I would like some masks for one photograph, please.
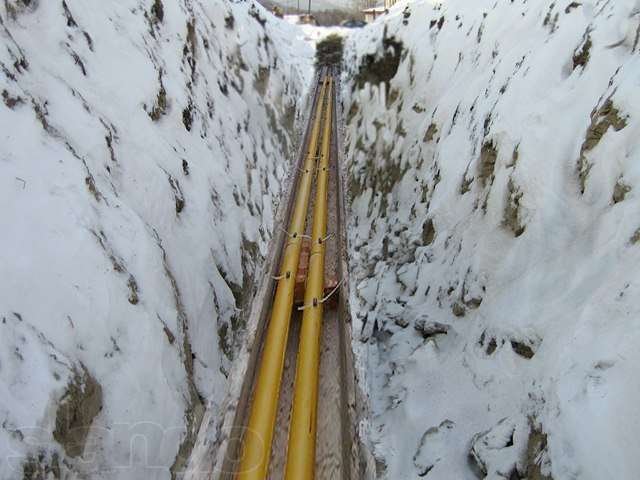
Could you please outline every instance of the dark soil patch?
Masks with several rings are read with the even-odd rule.
[[[67,26],[70,27],[78,27],[77,23],[71,13],[65,0],[63,0],[62,4],[64,12],[65,17],[67,21]],[[25,3],[27,2],[22,2]]]
[[[525,343],[514,340],[511,340],[511,346],[514,352],[520,356],[527,359],[531,359],[536,354],[531,347]]]
[[[510,179],[507,186],[507,200],[505,206],[503,218],[503,225],[512,231],[515,237],[518,237],[524,233],[525,229],[521,216],[520,208],[520,204],[523,194],[517,187],[514,181]]]
[[[168,107],[167,93],[163,83],[163,72],[161,69],[158,74],[159,89],[156,96],[156,100],[152,108],[148,113],[149,117],[154,121],[158,121],[161,117],[167,113]]]
[[[577,2],[573,1],[575,2],[571,2],[565,9],[565,13],[567,14],[570,13],[573,9],[577,8],[582,5],[581,3]]]
[[[497,343],[495,338],[491,338],[491,339],[488,344],[486,349],[486,353],[489,355],[492,355],[495,351],[497,348]]]
[[[81,369],[77,369],[73,378],[69,384],[65,393],[60,401],[56,415],[55,429],[53,433],[54,439],[62,445],[67,455],[74,458],[82,455],[90,428],[94,419],[102,409],[102,387],[91,375],[83,365]]]
[[[316,65],[333,65],[337,66],[341,65],[343,56],[343,46],[344,40],[342,36],[333,33],[317,43],[316,50]]]
[[[542,467],[543,459],[548,459],[547,440],[547,434],[539,427],[532,426],[529,435],[525,460],[526,476],[527,480],[553,480],[551,476],[544,475],[542,472]]]
[[[609,99],[598,109],[594,109],[591,114],[591,123],[586,133],[584,141],[581,147],[580,157],[578,161],[577,169],[580,185],[580,191],[584,194],[586,187],[586,183],[592,164],[587,160],[586,155],[597,146],[607,131],[611,128],[616,132],[621,130],[626,127],[627,123],[626,118],[621,116],[619,110],[616,108],[611,99]]]
[[[187,131],[191,131],[193,123],[193,112],[194,108],[191,102],[188,106],[183,109],[182,116],[184,126]]]
[[[493,178],[498,152],[496,147],[492,140],[484,143],[482,146],[478,172],[478,177],[483,187],[486,186],[487,182],[491,183]]]
[[[443,334],[448,334],[449,326],[447,325],[436,322],[429,322],[425,319],[420,319],[415,322],[414,329],[421,334],[424,339]]]
[[[256,76],[255,74],[253,85],[255,89],[260,95],[264,97],[266,93],[268,87],[270,76],[270,70],[271,70],[269,66],[259,66],[258,69]]]
[[[2,97],[5,104],[8,108],[13,109],[18,105],[24,103],[24,100],[19,96],[14,97],[10,95],[8,91],[3,89],[2,93]]]
[[[375,54],[365,55],[355,77],[355,81],[354,85],[361,90],[367,83],[376,84],[385,83],[387,87],[387,92],[389,89],[389,83],[396,74],[399,66],[404,49],[403,43],[394,37],[386,37],[386,30],[382,40],[381,52],[379,51]]]
[[[430,142],[434,139],[438,132],[438,129],[436,124],[435,123],[431,123],[425,133],[423,140],[425,142]]]
[[[613,191],[612,200],[613,204],[619,203],[623,201],[628,193],[631,191],[631,187],[623,182],[621,177],[616,183]]]
[[[154,18],[158,23],[162,23],[164,18],[164,8],[161,0],[155,0],[154,3],[151,8],[151,12]]]
[[[423,245],[430,245],[434,240],[436,234],[434,225],[432,219],[429,219],[424,222],[422,229],[422,237]]]
[[[590,35],[587,33],[585,38],[581,46],[576,49],[573,56],[573,67],[574,71],[577,67],[585,67],[590,59],[590,51],[592,47],[592,41]]]
[[[50,457],[44,452],[39,452],[37,457],[31,455],[27,457],[23,465],[23,480],[38,480],[54,478],[55,480],[62,478],[61,475],[60,459],[58,453],[53,453]]]

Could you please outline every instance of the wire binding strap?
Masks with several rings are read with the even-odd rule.
[[[303,305],[299,307],[298,306],[298,311],[302,311],[308,308],[314,307],[314,308],[318,306],[319,303],[317,298],[314,298],[311,304]]]
[[[339,288],[343,283],[344,281],[344,277],[336,286],[332,291],[321,300],[320,299],[320,303],[323,303],[329,299]]]
[[[291,273],[292,272],[288,271],[284,274],[282,274],[277,276],[273,276],[272,278],[277,281],[278,281],[285,278],[289,279],[291,277]]]
[[[297,238],[298,234],[297,232],[291,233],[279,225],[278,224],[278,228],[283,232],[290,238]]]
[[[315,308],[327,301],[339,288],[343,283],[345,279],[342,279],[330,293],[320,300],[316,298],[314,298],[311,304],[301,305],[303,306],[298,307],[298,311],[302,311],[308,308]]]
[[[325,243],[328,240],[333,237],[333,235],[335,234],[331,233],[325,236],[326,237],[320,238],[318,239],[318,243],[321,244]]]

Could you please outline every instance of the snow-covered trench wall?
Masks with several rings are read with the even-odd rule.
[[[370,439],[381,478],[471,479],[476,478],[580,479],[635,478],[640,470],[640,375],[640,301],[640,141],[640,4],[636,1],[451,0],[440,2],[425,1],[399,5],[372,26],[350,37],[347,43],[344,101],[350,197],[350,246],[355,351],[371,404]]]
[[[252,292],[254,271],[262,264],[274,227],[273,220],[295,146],[294,126],[310,79],[313,52],[298,38],[299,32],[249,2],[234,4],[221,0],[138,0],[85,2],[80,0],[5,0],[0,6],[0,319],[0,478],[143,478],[171,478],[180,472],[193,444],[205,406],[215,409],[225,394],[230,366],[241,340],[243,311]]]

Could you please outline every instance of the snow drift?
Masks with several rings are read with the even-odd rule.
[[[445,479],[497,478],[568,479],[637,478],[640,442],[639,318],[640,204],[636,191],[640,185],[640,89],[640,4],[636,1],[450,1],[400,4],[376,24],[350,37],[347,43],[344,102],[347,121],[345,137],[351,195],[350,236],[354,346],[371,403],[370,439],[381,477]]]
[[[225,393],[228,372],[242,333],[242,310],[251,296],[254,271],[262,263],[273,229],[273,218],[295,145],[294,129],[298,106],[310,80],[312,50],[298,38],[299,32],[250,3],[233,4],[220,0],[86,2],[7,0],[0,7],[0,117],[1,279],[0,290],[0,478],[88,477],[93,478],[166,478],[177,476],[184,466],[206,406],[214,409]]]

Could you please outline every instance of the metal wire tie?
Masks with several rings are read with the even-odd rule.
[[[299,307],[298,306],[298,311],[302,311],[308,308],[315,308],[320,304],[322,304],[326,302],[339,288],[343,283],[344,281],[344,277],[330,293],[320,300],[316,298],[314,298],[312,304],[303,305]]]
[[[334,236],[334,235],[335,234],[331,233],[325,236],[325,237],[317,239],[319,240],[318,242],[319,244],[323,244],[328,240]]]
[[[273,276],[272,278],[277,281],[281,280],[281,279],[285,278],[289,279],[291,277],[291,273],[292,272],[288,271],[284,274],[282,274],[277,276]]]

